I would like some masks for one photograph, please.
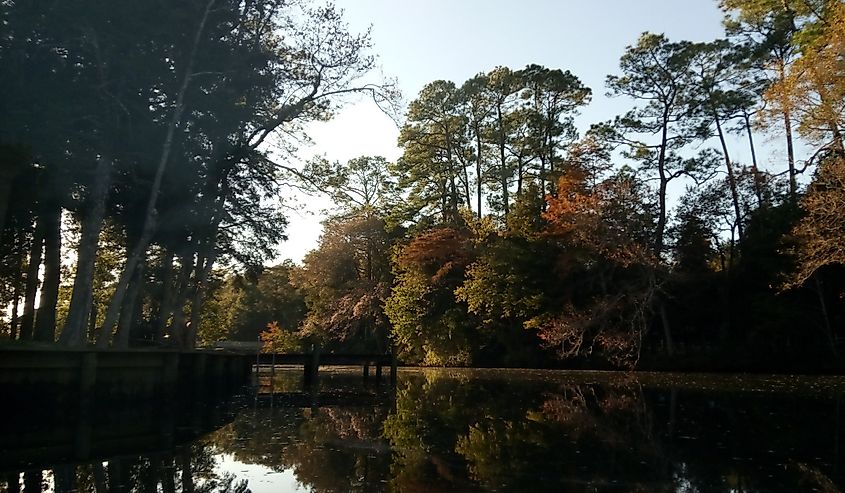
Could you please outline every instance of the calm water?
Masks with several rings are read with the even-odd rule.
[[[587,372],[418,370],[400,372],[395,394],[388,385],[365,384],[357,372],[323,374],[317,391],[302,392],[300,371],[278,372],[274,381],[264,378],[261,387],[229,403],[172,409],[162,402],[149,409],[114,410],[93,420],[97,424],[65,423],[56,430],[26,431],[42,441],[10,440],[7,427],[0,443],[0,487],[7,491],[330,492],[568,491],[575,492],[836,492],[845,488],[841,409],[845,378],[824,378],[661,375],[629,375]],[[107,426],[115,433],[100,432],[90,443],[78,444],[79,428]],[[70,445],[59,447],[64,436]]]

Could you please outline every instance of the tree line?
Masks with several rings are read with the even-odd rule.
[[[593,124],[579,136],[573,120],[593,93],[571,72],[531,64],[521,69],[497,67],[461,83],[441,80],[428,83],[410,105],[398,139],[404,154],[393,164],[380,157],[362,157],[343,164],[315,160],[302,172],[310,188],[330,194],[336,204],[318,248],[307,255],[301,267],[290,266],[289,298],[305,305],[300,317],[274,328],[279,337],[335,348],[387,351],[393,345],[405,361],[433,365],[557,365],[561,359],[582,365],[624,367],[727,368],[805,368],[836,364],[843,313],[841,267],[842,135],[845,98],[841,60],[845,7],[838,1],[724,1],[726,38],[707,42],[674,41],[661,34],[645,33],[620,57],[619,71],[607,77],[607,92],[632,106],[612,120]],[[778,162],[768,167],[757,161],[762,140],[778,152]],[[795,156],[800,144],[810,149],[808,159]],[[752,156],[748,164],[733,159],[740,151]]]
[[[15,174],[4,215],[4,302],[14,305],[9,330],[13,338],[50,340],[50,317],[63,318],[60,342],[127,345],[133,329],[158,337],[188,320],[203,342],[232,338],[255,340],[269,322],[276,322],[264,339],[290,349],[318,344],[327,349],[397,351],[406,362],[440,365],[557,365],[561,361],[630,368],[639,364],[771,368],[836,362],[841,303],[842,221],[838,214],[845,161],[841,132],[845,101],[841,56],[845,35],[845,6],[834,0],[723,0],[725,38],[697,44],[647,32],[622,53],[618,72],[607,77],[606,90],[630,109],[580,135],[573,120],[594,94],[572,72],[533,64],[520,69],[497,67],[460,83],[442,80],[428,83],[410,104],[398,139],[404,154],[396,163],[368,155],[342,164],[317,159],[294,171],[263,145],[273,132],[297,132],[306,121],[328,117],[338,92],[367,91],[382,99],[387,89],[355,84],[372,64],[367,36],[348,35],[337,12],[329,8],[292,13],[274,3],[192,4],[193,32],[120,41],[116,33],[102,49],[98,29],[127,34],[140,15],[47,24],[39,10],[6,4],[2,54],[27,69],[3,76],[4,94],[33,94],[3,99],[11,125],[2,129],[5,169]],[[284,217],[264,199],[279,192],[280,176],[295,177],[300,188],[328,194],[336,203],[319,244],[299,266],[260,267],[272,243],[282,238]],[[67,309],[57,305],[63,277],[57,267],[56,231],[77,241],[76,270]],[[779,152],[780,163],[766,167],[757,160],[763,134]],[[42,262],[44,279],[37,315],[34,300]],[[739,144],[747,149],[751,163],[736,162]],[[811,150],[807,160],[795,155],[801,145]],[[178,9],[169,9],[172,22],[182,22]]]
[[[168,335],[184,347],[192,347],[215,265],[257,267],[274,255],[274,246],[285,237],[285,217],[271,199],[280,195],[291,169],[290,160],[305,123],[327,119],[348,94],[366,94],[383,103],[392,98],[390,85],[370,85],[361,78],[374,66],[368,33],[350,33],[339,9],[302,2],[197,0],[186,2],[117,2],[104,9],[92,4],[71,5],[3,1],[0,5],[0,59],[5,68],[0,75],[0,229],[3,261],[0,276],[0,305],[11,310],[2,327],[11,339],[53,342],[76,347],[93,341],[100,347],[127,347],[131,341],[161,342]]]

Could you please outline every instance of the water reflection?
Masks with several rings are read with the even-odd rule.
[[[605,492],[841,492],[840,397],[845,383],[843,379],[723,377],[578,373],[473,371],[404,371],[395,390],[363,383],[357,374],[326,374],[318,386],[304,391],[297,373],[282,374],[217,416],[227,416],[199,436],[164,451],[120,454],[81,464],[71,460],[36,469],[11,470],[4,475],[6,491],[208,491],[223,492],[302,491],[327,492],[538,491]]]

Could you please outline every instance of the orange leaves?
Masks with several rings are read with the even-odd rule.
[[[559,179],[557,197],[547,196],[547,203],[548,207],[542,218],[549,223],[547,230],[549,234],[557,236],[572,236],[575,241],[589,244],[590,238],[595,237],[599,229],[601,205],[598,195],[588,192],[581,176],[568,174]]]
[[[413,239],[401,252],[398,258],[398,265],[402,270],[420,272],[430,277],[432,282],[436,282],[456,270],[462,271],[471,261],[469,238],[465,232],[450,227],[441,227],[432,229]]]
[[[637,263],[649,264],[653,261],[645,241],[649,225],[645,218],[643,202],[632,179],[624,176],[616,177],[604,181],[589,190],[581,173],[569,173],[561,178],[558,184],[558,195],[546,197],[548,207],[542,218],[548,222],[545,234],[577,248],[584,249],[589,253],[626,266]]]

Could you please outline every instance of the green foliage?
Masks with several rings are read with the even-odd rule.
[[[207,299],[203,306],[205,323],[198,332],[200,342],[211,343],[221,340],[257,341],[261,332],[272,322],[286,328],[297,327],[305,315],[305,303],[303,293],[292,284],[293,264],[288,262],[263,269],[260,273],[243,275],[229,274],[222,271],[215,274]]]

